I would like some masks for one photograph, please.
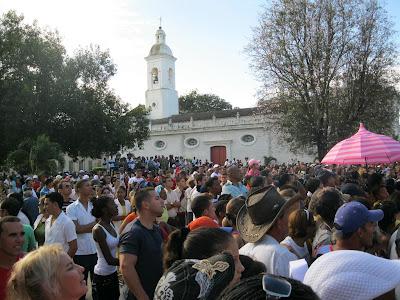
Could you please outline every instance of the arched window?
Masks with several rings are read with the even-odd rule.
[[[157,68],[153,68],[151,72],[152,78],[152,83],[154,84],[158,84],[159,81],[158,76],[158,70]]]

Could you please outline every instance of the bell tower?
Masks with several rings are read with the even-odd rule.
[[[166,35],[161,26],[160,26],[156,32],[156,43],[152,46],[149,54],[145,59],[147,62],[147,82],[148,88],[145,94],[146,98],[146,107],[151,109],[150,115],[150,119],[154,119],[165,118],[179,113],[178,95],[175,89],[175,63],[176,59],[173,55],[171,49],[166,44]]]

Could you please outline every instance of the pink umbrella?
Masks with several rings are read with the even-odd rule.
[[[391,163],[396,161],[400,161],[400,142],[397,141],[387,136],[373,133],[365,129],[364,125],[361,122],[358,132],[349,138],[338,143],[326,154],[321,163],[328,164],[338,164],[342,165],[349,164],[364,164],[387,163]]]

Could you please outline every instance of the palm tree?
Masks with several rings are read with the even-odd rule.
[[[55,173],[57,170],[62,168],[65,162],[63,153],[61,147],[58,143],[51,142],[48,136],[44,135],[39,135],[34,141],[30,140],[25,141],[20,144],[17,150],[10,153],[7,160],[10,166],[18,170],[27,170],[32,173]]]
[[[45,172],[54,173],[59,169],[63,167],[65,162],[63,153],[59,144],[54,142],[51,142],[48,136],[44,135],[39,135],[30,150],[30,161],[31,169],[33,173]]]

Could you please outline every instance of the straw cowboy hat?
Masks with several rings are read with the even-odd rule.
[[[278,192],[274,186],[270,185],[261,189],[257,190],[249,195],[246,200],[245,205],[240,210],[237,217],[237,227],[244,241],[254,243],[261,239],[269,230],[280,216],[284,213],[285,209],[292,205],[294,202],[298,201],[298,197],[292,197],[291,199],[285,200]]]

